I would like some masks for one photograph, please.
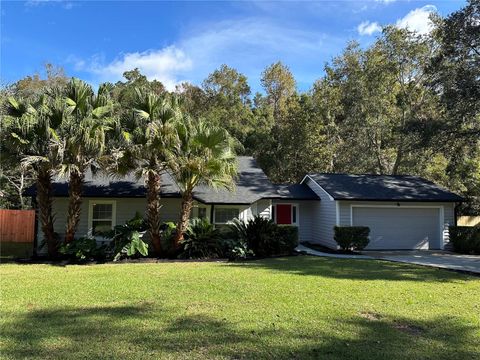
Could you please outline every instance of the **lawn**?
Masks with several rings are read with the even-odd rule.
[[[299,256],[241,263],[203,262],[181,262],[76,266],[0,264],[1,313],[0,328],[0,357],[5,358],[31,358],[38,359],[61,358],[87,359],[200,358],[261,358],[392,359],[480,359],[480,278],[438,269],[367,260],[341,260]]]

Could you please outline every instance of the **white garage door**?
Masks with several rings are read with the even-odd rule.
[[[368,226],[370,229],[370,243],[365,250],[428,249],[440,249],[440,231],[439,208],[398,208],[376,207],[352,207],[352,224],[355,226]]]

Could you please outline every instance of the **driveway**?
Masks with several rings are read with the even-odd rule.
[[[418,251],[364,251],[363,254],[377,259],[428,266],[470,272],[480,274],[480,256],[474,255],[465,255],[442,251],[416,250]]]

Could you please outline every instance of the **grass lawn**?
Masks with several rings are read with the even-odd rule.
[[[237,358],[416,359],[480,359],[480,278],[437,269],[366,260],[341,260],[300,256],[241,263],[177,263],[115,264],[80,266],[22,265],[10,264],[0,265],[1,314],[0,325],[0,358],[75,358],[80,359]]]

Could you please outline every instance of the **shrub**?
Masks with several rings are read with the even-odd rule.
[[[253,257],[255,255],[253,251],[248,249],[247,243],[240,239],[232,237],[234,236],[230,236],[223,239],[220,242],[222,257],[226,258],[230,260],[240,260],[245,259],[249,257]]]
[[[220,239],[218,230],[206,219],[200,219],[196,218],[191,220],[184,235],[184,239],[181,243],[181,252],[179,256],[180,258],[189,259],[195,259],[216,258],[220,257],[222,253],[219,241]]]
[[[123,258],[130,258],[148,255],[148,244],[142,240],[147,228],[146,223],[140,214],[137,212],[133,218],[129,220],[123,225],[115,226],[113,230],[104,234],[104,237],[111,239],[110,248],[114,255],[113,261],[117,261]]]
[[[463,253],[468,254],[480,254],[480,226],[471,227],[465,226],[450,226],[449,229],[450,242],[451,241],[455,252]]]
[[[173,222],[166,222],[160,226],[160,237],[162,253],[164,257],[172,259],[176,258],[179,254],[180,250],[175,247],[174,238],[176,231],[176,224]]]
[[[369,236],[370,230],[368,227],[354,226],[348,227],[344,227],[334,226],[334,238],[337,243],[341,248],[343,250],[362,250],[368,245],[369,241]]]
[[[60,246],[59,252],[69,258],[79,261],[101,260],[105,260],[105,252],[106,248],[104,245],[98,246],[96,240],[90,237],[83,237],[81,238],[75,239],[71,242]]]
[[[288,254],[292,253],[294,249],[298,246],[298,227],[294,226],[278,226],[277,224],[274,234],[274,238],[278,241],[279,245],[279,254]]]
[[[252,250],[255,255],[262,257],[270,256],[278,254],[280,246],[275,236],[277,225],[272,220],[257,216],[245,222],[240,220],[236,219],[229,225],[234,235],[234,239],[246,243],[249,250]]]

